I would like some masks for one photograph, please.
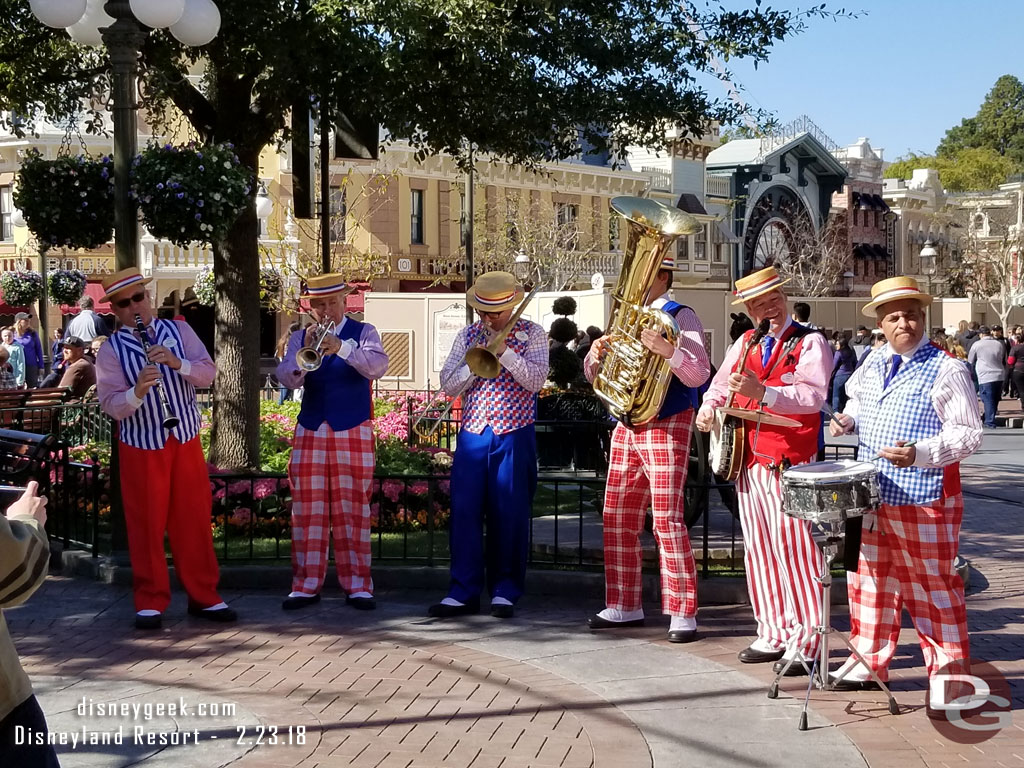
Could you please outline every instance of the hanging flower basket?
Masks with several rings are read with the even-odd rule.
[[[11,306],[18,307],[28,306],[34,303],[41,297],[43,284],[42,277],[37,271],[17,271],[15,272],[6,272],[0,275],[0,291],[2,291],[4,302]]]
[[[86,274],[79,270],[57,270],[48,274],[47,281],[50,301],[55,304],[75,305],[84,293],[87,282]]]
[[[192,143],[182,147],[150,144],[133,162],[131,188],[149,233],[184,247],[194,242],[211,244],[224,238],[250,199],[252,187],[252,173],[240,163],[230,144],[204,145]]]
[[[204,268],[198,273],[193,286],[194,293],[199,303],[205,306],[213,306],[215,302],[215,284],[213,271],[208,268]]]
[[[114,227],[113,161],[110,157],[64,156],[51,160],[44,159],[37,149],[28,149],[22,161],[13,198],[28,227],[38,240],[42,249],[58,247],[76,249],[91,249],[109,241]]]

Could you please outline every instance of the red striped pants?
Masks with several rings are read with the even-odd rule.
[[[292,539],[293,591],[315,594],[321,589],[326,573],[330,537],[333,533],[335,561],[340,586],[348,594],[363,591],[372,593],[373,587],[370,569],[370,539],[371,517],[369,502],[375,462],[374,443],[371,422],[367,421],[352,429],[334,432],[325,421],[315,432],[297,425],[289,469],[293,500],[292,515]]]
[[[685,522],[683,493],[689,461],[689,447],[694,413],[692,409],[663,420],[632,427],[618,424],[613,432],[604,506],[603,525],[607,607],[627,611],[641,609],[641,551],[639,539],[648,505],[652,509],[655,535],[659,546],[663,612],[672,616],[693,617],[697,610],[697,591],[695,562]]]
[[[797,650],[809,655],[817,649],[818,637],[812,630],[821,620],[820,587],[813,577],[822,575],[823,555],[812,538],[811,523],[785,515],[782,508],[782,492],[779,472],[755,463],[742,471],[736,483],[739,510],[744,542],[746,575],[750,599],[757,624],[758,639],[774,648],[782,648],[795,639]]]
[[[956,665],[943,671],[966,673],[970,656],[963,582],[954,567],[963,508],[963,496],[956,494],[926,506],[882,506],[872,530],[864,526],[857,572],[849,574],[849,593],[852,641],[881,679],[887,679],[889,665],[898,645],[902,607],[906,605],[919,637],[929,677],[951,663]]]

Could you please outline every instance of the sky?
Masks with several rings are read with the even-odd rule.
[[[1024,57],[1021,53],[1024,25],[1024,0],[822,0],[830,10],[867,11],[857,19],[811,20],[806,31],[779,44],[767,63],[755,70],[751,64],[732,60],[727,65],[748,104],[771,112],[784,124],[805,114],[841,147],[862,137],[868,137],[874,149],[884,148],[884,160],[892,161],[911,152],[931,154],[948,129],[976,112],[999,76],[1011,73],[1024,81]],[[763,0],[762,5],[783,9],[807,8],[812,3]],[[712,81],[704,83],[712,95],[728,98],[725,86]],[[727,7],[752,7],[752,2],[729,1]]]

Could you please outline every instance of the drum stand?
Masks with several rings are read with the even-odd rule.
[[[838,554],[838,546],[843,538],[843,521],[828,521],[824,523],[814,522],[826,538],[823,547],[824,562],[822,574],[813,578],[821,585],[821,623],[813,628],[813,632],[820,636],[819,649],[809,670],[809,681],[798,725],[800,732],[808,729],[808,709],[811,692],[816,687],[821,690],[834,691],[837,683],[844,679],[849,670],[834,678],[830,678],[828,671],[829,659],[829,635],[836,634],[846,645],[852,654],[868,672],[888,698],[888,710],[891,715],[900,715],[899,706],[886,684],[881,681],[852,643],[847,635],[831,626],[830,603],[832,580],[832,565]],[[797,660],[798,638],[794,637],[787,646],[787,653],[790,657],[769,687],[768,698],[773,699],[778,697],[779,683],[789,669]],[[801,660],[801,664],[806,668],[806,662]]]

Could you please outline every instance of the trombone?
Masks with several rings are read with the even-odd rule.
[[[336,325],[333,320],[326,325],[318,324],[314,343],[299,349],[296,354],[296,363],[302,371],[309,372],[318,370],[322,366],[323,354],[320,349],[325,337],[336,332]]]
[[[538,280],[502,329],[494,334],[486,347],[473,347],[467,351],[459,368],[463,364],[468,365],[472,374],[450,397],[441,389],[431,397],[425,406],[413,414],[414,418],[411,429],[420,439],[431,440],[442,424],[447,421],[456,400],[475,382],[476,378],[493,379],[500,375],[501,367],[497,351],[520,318],[525,309],[540,288]]]

